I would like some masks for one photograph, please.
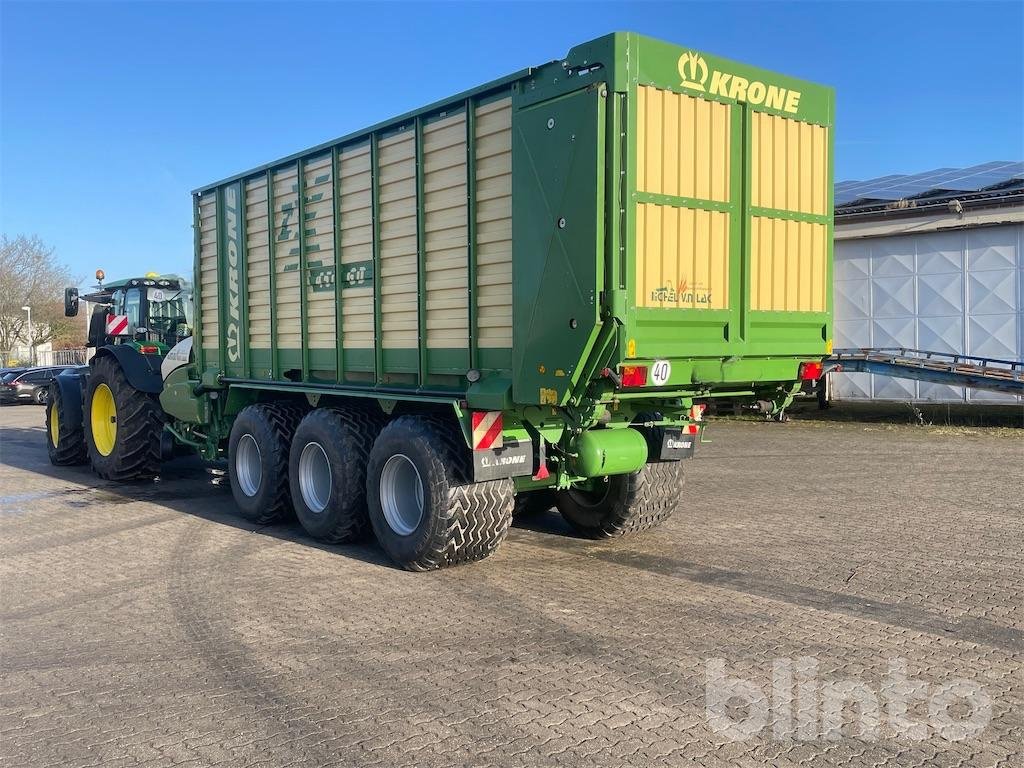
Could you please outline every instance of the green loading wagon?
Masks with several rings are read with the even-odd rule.
[[[602,538],[649,527],[669,516],[681,493],[683,463],[699,440],[701,404],[710,398],[748,394],[782,407],[831,348],[833,90],[631,33],[615,33],[576,47],[564,58],[508,77],[195,191],[195,335],[163,358],[159,400],[167,434],[210,458],[227,457],[237,506],[250,519],[268,522],[294,508],[306,530],[329,542],[354,538],[372,526],[387,553],[406,568],[423,569],[486,557],[502,539],[514,511],[554,505],[583,534]]]

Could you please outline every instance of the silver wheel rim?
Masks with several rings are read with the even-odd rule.
[[[330,464],[323,447],[318,442],[310,442],[303,447],[299,461],[299,486],[304,503],[310,511],[316,514],[322,513],[327,506],[331,496],[332,474]]]
[[[262,462],[260,449],[252,434],[245,434],[240,439],[236,447],[235,462],[235,472],[239,488],[245,496],[252,497],[256,495],[262,482]]]
[[[395,454],[388,459],[383,468],[380,479],[380,493],[382,509],[386,522],[395,533],[401,536],[407,536],[414,532],[422,520],[424,504],[424,489],[418,470],[411,460],[403,454]]]

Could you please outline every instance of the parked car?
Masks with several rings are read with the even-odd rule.
[[[66,370],[74,370],[79,366],[58,366],[13,370],[0,376],[0,404],[32,403],[43,405],[47,402],[48,394],[48,386],[53,377]]]

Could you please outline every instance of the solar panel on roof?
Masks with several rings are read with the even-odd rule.
[[[896,174],[863,181],[840,182],[835,187],[834,199],[837,206],[844,205],[857,201],[893,201],[923,196],[944,191],[957,192],[974,192],[1001,185],[1015,179],[1024,179],[1024,162],[994,161],[965,168],[941,168],[913,175]]]
[[[947,189],[969,191],[976,191],[1005,182],[1014,177],[1014,170],[1019,175],[1024,168],[1024,163],[990,163],[970,169],[966,169],[955,177],[944,181],[940,186]]]
[[[835,203],[838,204],[860,199],[871,198],[870,192],[875,189],[883,187],[888,183],[906,178],[906,175],[890,175],[876,179],[848,182],[841,182],[836,186],[834,194]]]
[[[891,183],[879,185],[864,196],[872,199],[893,200],[903,199],[921,194],[935,187],[938,181],[956,175],[959,169],[942,168],[923,173],[904,176]]]

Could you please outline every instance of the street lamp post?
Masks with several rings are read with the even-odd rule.
[[[32,366],[34,361],[34,357],[33,352],[34,352],[33,341],[33,329],[31,311],[31,306],[24,306],[20,309],[27,312],[28,316],[28,338],[29,360],[29,365]]]

